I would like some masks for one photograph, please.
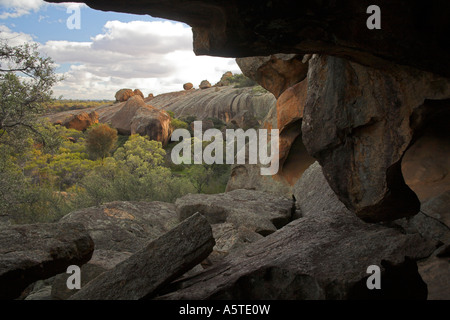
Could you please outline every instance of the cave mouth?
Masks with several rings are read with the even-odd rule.
[[[411,123],[415,133],[410,146],[403,156],[401,167],[405,183],[415,192],[421,203],[421,210],[439,219],[450,226],[450,182],[450,99],[446,100],[426,100],[422,106],[411,116]]]

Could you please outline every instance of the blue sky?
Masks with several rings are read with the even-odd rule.
[[[42,54],[50,56],[55,62],[57,67],[56,71],[64,75],[64,80],[54,87],[54,96],[75,99],[113,99],[116,91],[122,88],[138,88],[146,95],[182,90],[183,83],[192,82],[196,88],[201,81],[206,79],[215,84],[225,71],[239,72],[239,68],[233,59],[199,56],[194,55],[192,49],[192,31],[188,25],[145,15],[137,15],[93,10],[85,5],[76,5],[80,13],[80,29],[69,29],[66,22],[76,11],[67,12],[67,8],[74,4],[49,4],[39,0],[0,0],[0,38],[5,39],[12,45],[18,45],[27,42],[38,42]]]

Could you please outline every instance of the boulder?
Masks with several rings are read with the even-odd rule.
[[[195,214],[187,219],[171,230],[158,238],[150,242],[143,248],[110,270],[103,273],[90,282],[70,298],[74,300],[133,300],[153,297],[166,285],[192,268],[209,255],[214,245],[214,240],[210,226],[205,218],[199,214]]]
[[[90,259],[94,250],[94,242],[82,225],[74,223],[51,223],[47,224],[12,225],[7,227],[0,227],[0,299],[16,299],[26,287],[37,280],[49,278],[61,272],[65,272],[68,266],[73,265],[81,266]]]
[[[193,88],[193,84],[189,82],[184,84],[183,85],[183,89],[186,90],[191,90]]]
[[[413,142],[413,138],[430,115],[441,109],[439,100],[450,98],[450,81],[442,77],[400,66],[393,66],[389,69],[375,69],[334,57],[317,55],[309,61],[308,90],[302,125],[303,141],[309,154],[316,158],[323,167],[325,177],[342,202],[362,219],[373,222],[391,220],[416,214],[419,210],[419,200],[413,191],[405,183],[401,169],[402,157]]]
[[[179,283],[172,291],[158,297],[158,299],[247,299],[251,300],[264,299],[368,299],[372,298],[397,299],[425,299],[427,295],[427,287],[419,275],[415,261],[429,256],[435,248],[436,242],[422,238],[419,234],[405,234],[397,229],[377,224],[366,223],[345,208],[328,185],[319,165],[314,165],[309,168],[298,182],[297,187],[307,186],[306,190],[297,190],[303,197],[298,203],[302,210],[302,216],[279,230],[247,246],[241,251],[229,255],[217,264],[198,274]],[[369,290],[365,284],[369,276],[367,270],[370,265],[380,266],[382,290]],[[322,192],[310,192],[311,189]]]
[[[177,199],[175,203],[177,212],[181,221],[197,212],[199,212],[205,216],[211,224],[225,223],[231,223],[237,227],[245,227],[264,236],[274,232],[289,222],[291,218],[293,204],[292,200],[284,197],[258,191],[242,189],[220,194],[189,194]]]
[[[200,83],[199,87],[200,89],[204,89],[211,88],[211,85],[209,81],[205,80],[204,80]]]
[[[274,54],[276,55],[251,57],[243,58],[237,58],[236,61],[244,75],[256,81],[263,87],[269,91],[277,98],[289,87],[305,79],[308,71],[308,63],[303,63],[303,55],[291,54]]]
[[[224,73],[219,81],[213,86],[218,87],[226,86],[230,85],[229,77],[230,79],[233,75],[232,72],[228,71]]]
[[[84,131],[92,125],[98,123],[99,121],[99,116],[97,112],[93,111],[89,113],[82,111],[82,112],[74,114],[72,114],[68,117],[61,121],[56,121],[56,123],[54,124],[59,124],[64,126],[69,129],[74,129],[80,131]]]
[[[140,91],[142,90],[136,89],[133,91],[133,95],[138,95],[142,97],[143,100],[144,98],[144,96],[142,92]]]
[[[115,114],[111,116],[109,120],[112,127],[116,128],[120,134],[127,135],[134,134],[147,135],[152,140],[160,141],[164,146],[167,142],[171,133],[170,124],[170,116],[164,111],[159,110],[151,106],[146,104],[140,95],[135,95],[129,99]]]
[[[127,101],[128,99],[134,95],[134,93],[132,89],[120,89],[120,90],[116,92],[115,97],[116,101],[121,102]]]

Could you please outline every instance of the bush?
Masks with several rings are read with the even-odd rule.
[[[103,159],[109,155],[111,151],[115,146],[118,138],[117,130],[110,127],[106,124],[100,124],[92,126],[89,130],[88,129],[86,142],[87,146],[87,150],[89,154],[94,160],[99,158]]]
[[[234,88],[252,87],[257,85],[257,83],[253,80],[249,78],[242,74],[237,74],[228,78],[230,84],[234,84]]]

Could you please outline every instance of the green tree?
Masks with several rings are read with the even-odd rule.
[[[41,114],[45,111],[45,103],[50,101],[52,92],[51,87],[60,79],[55,75],[53,61],[47,57],[41,57],[37,49],[37,45],[32,45],[26,44],[19,46],[13,47],[2,41],[0,47],[0,143],[7,132],[11,137],[18,132],[30,131],[41,138],[45,145],[45,141],[37,129],[35,124],[39,121],[37,116]]]
[[[110,155],[111,150],[115,147],[118,137],[117,130],[110,127],[106,124],[100,124],[91,127],[88,131],[86,140],[87,150],[93,159],[104,158]]]

